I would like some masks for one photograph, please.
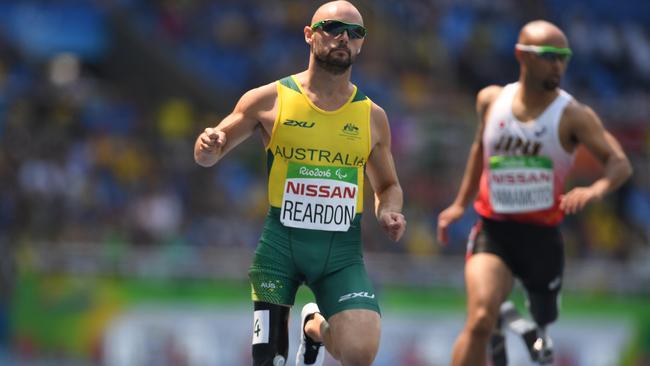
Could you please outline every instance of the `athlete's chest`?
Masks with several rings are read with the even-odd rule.
[[[293,83],[293,79],[289,78],[280,82],[278,114],[273,126],[271,142],[270,146],[273,152],[282,152],[283,158],[291,157],[310,161],[346,165],[358,165],[363,163],[369,154],[371,137],[370,130],[370,102],[365,95],[354,88],[352,94],[348,95],[346,100],[341,99],[319,98],[302,89],[299,84]],[[324,102],[332,104],[333,110],[321,108]],[[346,161],[345,156],[350,157]]]
[[[370,134],[369,111],[366,104],[356,103],[351,103],[335,112],[327,112],[315,108],[299,99],[291,103],[287,103],[281,108],[273,130],[273,141],[279,146],[301,149],[314,149],[323,150],[318,153],[326,155],[330,153],[343,152],[357,156],[365,156],[368,152]]]
[[[344,145],[351,147],[358,143],[363,143],[367,138],[369,131],[368,120],[359,115],[351,114],[336,116],[323,116],[316,113],[285,113],[277,120],[275,128],[275,133],[277,137],[286,143],[302,144],[306,143],[329,144]]]
[[[559,144],[558,137],[558,128],[563,112],[562,106],[563,102],[562,98],[557,98],[553,101],[546,103],[544,108],[524,109],[516,104],[512,95],[514,91],[510,88],[498,98],[486,119],[486,128],[483,143],[489,156],[529,156],[554,155]]]

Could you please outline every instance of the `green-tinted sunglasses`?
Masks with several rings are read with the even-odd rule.
[[[552,46],[540,46],[532,45],[516,44],[516,49],[522,51],[535,53],[539,57],[546,60],[551,61],[559,60],[563,62],[568,61],[572,55],[572,50],[569,48],[560,48]]]
[[[365,27],[361,25],[352,23],[347,23],[337,20],[329,20],[324,20],[314,23],[311,27],[312,30],[315,30],[320,27],[324,32],[332,36],[337,36],[341,34],[346,31],[347,31],[349,39],[361,39],[365,37],[367,33],[367,31]]]

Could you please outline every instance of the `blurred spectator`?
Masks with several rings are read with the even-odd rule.
[[[8,304],[14,278],[14,253],[20,246],[22,262],[35,258],[32,247],[41,244],[54,251],[63,246],[100,248],[100,261],[117,274],[126,269],[164,275],[176,268],[192,273],[192,263],[211,268],[221,249],[253,253],[267,208],[265,162],[261,138],[241,145],[229,160],[210,170],[193,164],[192,147],[196,133],[220,118],[243,90],[287,76],[289,72],[303,68],[308,48],[299,30],[309,23],[314,4],[305,1],[211,0],[1,0],[0,9],[0,252],[0,364],[9,341]],[[368,36],[352,78],[368,96],[386,109],[391,123],[394,157],[405,195],[405,214],[410,224],[401,246],[387,242],[370,214],[364,216],[366,251],[398,253],[425,258],[464,255],[467,235],[477,216],[471,209],[450,231],[450,246],[440,247],[435,241],[436,218],[441,208],[449,204],[459,183],[475,129],[474,94],[488,84],[514,81],[518,75],[512,50],[521,24],[542,17],[566,29],[574,54],[562,87],[594,108],[621,142],[636,169],[631,181],[600,204],[589,207],[585,215],[569,216],[563,226],[567,258],[629,263],[647,274],[650,232],[650,1],[632,0],[618,6],[607,0],[548,0],[524,3],[513,0],[408,1],[362,0],[354,2],[367,17]],[[571,184],[592,180],[595,174],[593,161],[579,154]],[[148,347],[162,347],[180,364],[185,356],[164,336]],[[162,258],[133,258],[133,248],[156,251]],[[425,361],[405,352],[403,364],[421,365]],[[17,341],[26,354],[36,351],[29,339]],[[240,263],[220,263],[234,268],[246,275]],[[73,262],[81,269],[91,263],[84,258]],[[420,277],[415,269],[410,278]]]
[[[283,77],[288,71],[304,67],[301,54],[308,52],[299,30],[309,22],[310,7],[304,3],[284,0],[272,4],[258,1],[90,1],[66,0],[59,3],[10,0],[0,4],[0,176],[0,227],[6,237],[59,243],[73,242],[102,243],[117,235],[131,244],[184,243],[200,248],[207,246],[240,246],[249,250],[255,246],[258,233],[254,229],[265,214],[264,174],[259,173],[265,158],[260,146],[243,145],[229,163],[208,171],[195,166],[191,158],[192,138],[196,132],[230,111],[220,109],[244,89]],[[602,256],[624,261],[649,240],[650,215],[649,180],[650,131],[647,83],[650,79],[650,22],[640,14],[620,11],[615,14],[601,0],[591,7],[584,0],[568,6],[556,0],[538,1],[532,9],[513,1],[400,2],[363,0],[357,5],[367,9],[368,41],[354,78],[369,96],[385,106],[392,123],[395,158],[406,196],[406,213],[411,222],[404,246],[391,246],[380,236],[370,238],[371,251],[404,251],[414,255],[432,256],[463,253],[467,231],[476,216],[470,212],[452,231],[451,246],[441,249],[434,244],[435,216],[454,193],[474,131],[473,93],[487,84],[515,80],[517,71],[512,48],[520,25],[534,17],[544,17],[566,28],[575,53],[563,87],[595,106],[613,131],[620,131],[626,149],[636,167],[637,176],[621,193],[590,209],[590,214],[566,221],[570,257]],[[212,104],[198,103],[176,81],[205,86]],[[579,158],[575,182],[591,179],[591,162]],[[158,82],[149,95],[139,83],[148,70]],[[145,40],[143,47],[131,47],[115,40],[125,34]],[[631,244],[619,239],[632,227]],[[124,59],[143,60],[142,65],[123,63]],[[217,188],[227,195],[217,196]],[[642,1],[633,1],[641,9]]]

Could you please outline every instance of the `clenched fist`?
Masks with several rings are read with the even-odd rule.
[[[199,144],[199,151],[203,153],[210,153],[215,154],[219,153],[226,142],[226,136],[224,132],[216,129],[217,128],[206,128],[203,133],[199,136],[200,143]]]
[[[380,225],[388,235],[390,239],[394,241],[398,241],[402,236],[406,228],[406,221],[402,213],[394,212],[386,212],[381,214],[379,218],[378,218]]]

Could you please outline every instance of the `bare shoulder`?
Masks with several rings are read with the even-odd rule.
[[[381,124],[382,125],[387,125],[388,123],[388,118],[386,113],[384,109],[377,104],[373,102],[371,102],[371,120],[373,125]]]
[[[390,129],[387,114],[384,109],[375,103],[371,102],[370,120],[371,132],[371,146],[375,147],[378,144],[383,144],[387,143],[390,144]]]
[[[481,113],[485,111],[488,107],[498,96],[501,92],[504,86],[496,85],[490,85],[480,90],[477,94],[476,101],[476,105],[477,111],[481,112]]]
[[[573,151],[576,145],[582,143],[588,143],[594,139],[605,135],[605,129],[600,119],[591,107],[576,100],[571,100],[564,110],[560,121],[559,132],[560,140],[566,151]]]
[[[275,82],[273,82],[247,91],[240,99],[236,108],[243,113],[254,113],[272,110],[277,100],[277,87]]]
[[[562,123],[572,131],[599,126],[602,124],[599,117],[593,109],[587,105],[573,99],[566,107],[562,116]]]

